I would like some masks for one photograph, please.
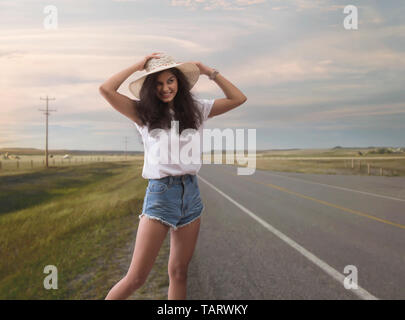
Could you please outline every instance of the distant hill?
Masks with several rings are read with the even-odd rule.
[[[369,153],[373,154],[396,153],[401,153],[405,152],[405,148],[379,147],[348,147],[336,146],[332,148],[320,148],[318,149],[314,148],[300,149],[302,148],[279,149],[271,149],[257,150],[256,152],[257,154],[279,152],[283,152],[300,151],[305,152],[317,150],[318,151],[339,150],[339,151],[350,150],[362,150],[365,154]],[[126,151],[116,150],[103,150],[99,151],[95,150],[78,150],[59,149],[55,150],[49,150],[47,153],[55,155],[63,155],[67,154],[74,155],[124,155]],[[14,155],[42,155],[46,152],[42,149],[30,148],[19,148],[15,147],[13,148],[0,148],[0,154],[4,154],[7,152]],[[127,151],[126,154],[129,155],[142,155],[145,153],[142,151]],[[224,149],[223,152],[227,152]],[[203,153],[209,153],[208,151]],[[244,151],[247,153],[247,150]]]
[[[48,154],[59,155],[71,154],[72,155],[124,155],[125,151],[110,150],[102,151],[76,150],[58,149],[56,150],[48,150]],[[43,155],[45,152],[45,150],[33,148],[0,148],[0,153],[4,153],[8,152],[9,154],[20,155]],[[138,155],[143,154],[143,152],[137,151],[127,151],[126,154],[129,155]]]

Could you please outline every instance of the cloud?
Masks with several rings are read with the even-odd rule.
[[[207,128],[254,128],[261,129],[272,128],[270,129],[307,128],[311,130],[319,127],[328,128],[333,131],[333,126],[344,126],[347,128],[369,128],[370,130],[378,124],[379,127],[385,126],[389,128],[394,125],[394,121],[389,121],[389,119],[395,119],[400,117],[405,118],[405,103],[387,104],[382,103],[374,106],[370,106],[366,103],[349,106],[344,101],[340,103],[336,103],[334,107],[327,110],[319,110],[327,108],[327,106],[319,106],[318,104],[303,106],[304,105],[297,106],[267,107],[255,113],[251,111],[254,106],[248,105],[243,105],[232,111],[225,117],[213,117],[207,125]],[[405,124],[400,121],[394,127],[405,129]],[[385,118],[385,122],[380,120]]]
[[[1,97],[0,126],[10,128],[6,135],[18,137],[25,126],[40,126],[42,131],[43,115],[38,109],[44,109],[44,102],[38,99],[42,96],[49,95],[56,98],[49,106],[58,110],[51,115],[50,121],[54,124],[58,123],[74,127],[97,122],[96,128],[100,130],[112,121],[121,124],[121,131],[117,127],[118,132],[122,132],[122,122],[129,121],[113,110],[100,96],[97,89],[100,84],[113,74],[133,64],[150,52],[165,51],[181,61],[192,55],[196,57],[208,55],[218,50],[226,50],[239,35],[262,27],[262,22],[242,18],[239,25],[227,24],[233,17],[225,17],[224,27],[219,30],[217,24],[206,25],[206,33],[200,34],[198,25],[193,24],[190,17],[175,21],[169,19],[147,20],[131,24],[127,22],[115,23],[114,25],[62,28],[56,32],[50,33],[40,28],[0,30],[0,41],[4,44],[0,52],[0,62],[2,66],[2,75],[0,84],[2,93]],[[121,85],[120,92],[131,97],[127,87],[130,81],[138,75],[133,75]],[[162,35],[160,30],[166,30],[166,34]]]
[[[312,10],[316,10],[319,12],[326,12],[331,11],[342,10],[346,6],[344,5],[337,5],[333,4],[333,1],[329,0],[315,0],[317,1],[311,0],[290,0],[291,4],[295,7],[297,11]]]
[[[97,26],[90,28],[64,28],[56,32],[47,32],[42,29],[29,29],[24,31],[20,30],[13,33],[9,31],[0,32],[0,41],[7,43],[3,47],[3,51],[9,51],[17,46],[27,52],[47,52],[58,53],[71,54],[78,53],[82,55],[99,55],[101,52],[114,54],[125,53],[129,54],[135,44],[139,47],[149,47],[160,42],[162,46],[177,47],[192,52],[209,52],[213,50],[202,45],[197,42],[187,39],[183,39],[179,37],[163,35],[155,27],[156,33],[152,28],[145,32],[135,24],[120,27],[105,27],[101,29]],[[44,43],[52,42],[52,47],[45,46]],[[110,46],[106,47],[106,37],[110,42]],[[134,34],[133,30],[140,30]]]
[[[185,7],[189,8],[193,10],[201,9],[209,11],[216,9],[239,11],[244,10],[246,7],[264,3],[267,1],[265,0],[171,0],[170,6]]]
[[[274,11],[279,11],[284,10],[289,8],[286,6],[279,6],[277,7],[272,7],[271,9]]]
[[[82,17],[89,17],[83,24],[76,14],[78,9],[66,9],[66,25],[53,33],[40,28],[27,28],[28,24],[14,25],[5,21],[0,31],[1,96],[0,123],[0,141],[15,139],[25,143],[43,140],[44,116],[38,109],[45,107],[39,97],[48,95],[56,98],[49,106],[58,110],[50,116],[51,127],[61,131],[56,136],[60,144],[90,144],[99,137],[101,149],[112,134],[116,133],[115,139],[125,131],[134,132],[129,120],[114,110],[98,93],[97,86],[114,74],[138,61],[151,52],[163,51],[184,62],[191,57],[217,69],[248,96],[247,105],[212,120],[208,124],[221,128],[229,126],[282,130],[291,126],[312,132],[311,128],[334,129],[366,126],[365,121],[371,119],[370,127],[388,126],[404,116],[404,105],[398,100],[403,97],[398,92],[405,83],[402,75],[405,67],[402,40],[405,28],[400,22],[389,19],[391,11],[370,5],[359,6],[360,28],[355,33],[343,29],[343,7],[332,1],[287,0],[275,1],[233,0],[213,1],[205,0],[164,2],[166,6],[155,7],[149,11],[150,2],[144,1],[135,4],[141,13],[136,19],[121,14],[124,4],[113,3],[99,8],[92,7],[91,1],[83,0],[80,11]],[[203,76],[193,90],[201,98],[220,98],[225,95],[216,83]],[[130,97],[128,83],[143,72],[138,72],[125,81],[118,90]],[[2,7],[5,18],[17,18],[15,8]],[[21,1],[18,9],[29,12],[33,8],[29,1]],[[92,9],[99,20],[94,20],[88,14]],[[40,11],[33,20],[43,18]],[[197,11],[184,14],[185,8]],[[69,20],[69,14],[76,17]]]
[[[237,79],[240,85],[246,87],[252,86],[267,87],[283,83],[289,83],[319,80],[337,80],[346,78],[348,83],[359,81],[370,78],[372,73],[378,73],[384,77],[393,74],[399,75],[400,70],[405,70],[405,56],[402,51],[381,45],[388,37],[400,39],[404,26],[381,28],[379,30],[352,34],[342,31],[324,31],[305,38],[293,39],[281,47],[274,50],[270,53],[263,53],[255,56],[251,55],[239,62],[238,68],[230,67],[223,70],[232,79]],[[378,80],[371,77],[371,81]]]
[[[248,6],[249,5],[253,5],[263,3],[267,1],[265,0],[236,0],[236,3],[240,5],[244,5]]]

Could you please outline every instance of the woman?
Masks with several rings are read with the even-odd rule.
[[[164,130],[172,129],[173,121],[178,121],[180,135],[186,129],[194,129],[201,133],[204,122],[209,118],[229,111],[244,103],[247,99],[243,93],[217,71],[199,62],[177,63],[169,56],[158,53],[152,53],[130,67],[114,75],[100,86],[99,90],[103,97],[118,111],[132,120],[142,136],[145,152],[142,177],[149,180],[143,205],[143,211],[141,215],[131,264],[127,273],[109,292],[106,299],[125,299],[144,284],[170,227],[171,228],[170,249],[168,272],[170,281],[167,299],[186,299],[187,277],[188,266],[194,251],[200,227],[200,217],[204,207],[201,201],[196,175],[202,164],[184,163],[171,153],[170,160],[180,160],[165,162],[153,163],[150,152],[162,143],[152,135],[153,129]],[[190,90],[198,80],[200,73],[209,77],[223,90],[226,98],[209,100],[193,98]],[[138,100],[131,99],[117,92],[121,85],[133,72],[147,70],[146,74],[130,84],[130,90]],[[186,143],[180,140],[180,149]],[[171,151],[175,146],[171,145]]]

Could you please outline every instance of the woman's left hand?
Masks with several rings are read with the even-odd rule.
[[[200,62],[197,62],[193,61],[190,63],[194,63],[199,68],[200,72],[200,74],[203,74],[208,76],[211,75],[214,70],[211,68],[205,65]]]

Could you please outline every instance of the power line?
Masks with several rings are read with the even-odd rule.
[[[55,98],[49,98],[47,95],[46,98],[44,98],[40,97],[40,100],[46,100],[46,110],[41,109],[37,109],[40,111],[45,111],[46,119],[46,145],[45,152],[46,164],[46,168],[48,168],[48,116],[50,115],[50,111],[56,111],[58,110],[48,108],[48,102],[51,100],[55,100]]]

